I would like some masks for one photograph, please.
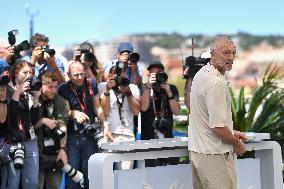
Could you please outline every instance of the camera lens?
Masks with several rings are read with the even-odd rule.
[[[39,79],[34,76],[30,78],[30,85],[31,91],[36,91],[40,90],[41,86],[42,88],[42,83]]]
[[[12,147],[11,150],[12,148],[12,153],[14,153],[14,165],[15,169],[21,169],[23,167],[24,161],[25,156],[24,147],[21,143],[18,143],[18,144]]]
[[[140,58],[140,55],[137,53],[131,53],[129,58],[131,62],[138,62]]]
[[[130,82],[128,78],[121,78],[120,86],[127,87],[129,86]]]
[[[166,73],[164,72],[158,72],[156,75],[156,79],[157,83],[165,83],[168,79],[168,77]]]

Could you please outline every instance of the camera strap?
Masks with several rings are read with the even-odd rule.
[[[122,98],[120,102],[120,98],[119,100],[118,95],[115,91],[115,95],[117,100],[117,104],[119,112],[119,116],[122,124],[124,127],[125,124],[123,120],[122,113],[122,109],[125,97],[125,94],[122,94]]]
[[[156,103],[157,95],[155,95],[155,93],[153,89],[151,89],[150,96],[152,100],[153,109],[155,116],[155,118],[160,118],[164,116],[165,115],[164,106],[164,101],[162,95],[161,93],[161,103],[159,103],[160,105],[160,111],[157,111]]]

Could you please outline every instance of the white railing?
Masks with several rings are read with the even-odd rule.
[[[144,141],[126,142],[117,142],[105,144],[102,146],[105,150],[112,151],[107,153],[98,153],[91,156],[89,160],[89,177],[90,189],[169,189],[191,189],[191,176],[189,164],[185,164],[153,167],[145,167],[145,159],[152,159],[174,157],[188,156],[187,145],[187,137],[181,137],[183,138],[165,139]],[[259,136],[264,136],[260,134],[251,142],[245,144],[248,151],[255,150],[255,158],[237,159],[238,189],[283,189],[282,176],[282,158],[280,145],[274,141],[259,141]],[[113,163],[128,160],[138,160],[138,168],[130,170],[113,170]]]

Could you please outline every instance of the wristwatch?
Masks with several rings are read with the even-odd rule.
[[[105,97],[106,96],[110,96],[110,93],[108,92],[104,92]]]
[[[0,103],[3,104],[7,104],[7,100],[2,100],[4,101],[0,100]]]
[[[132,93],[131,91],[127,92],[124,94],[128,97],[129,97],[133,94]]]
[[[169,97],[167,98],[170,100],[174,99],[174,95],[173,94]]]
[[[66,153],[66,147],[59,147],[60,151],[61,149],[64,150]]]

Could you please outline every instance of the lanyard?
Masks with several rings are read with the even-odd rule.
[[[71,89],[76,96],[77,99],[80,105],[81,110],[85,112],[85,105],[86,105],[85,101],[86,95],[84,86],[82,86],[82,94],[83,92],[82,97],[82,101],[81,101],[77,92],[73,87],[71,83],[70,84]]]
[[[160,98],[161,100],[160,105],[160,109],[159,113],[157,110],[156,103],[157,95],[156,97],[155,93],[153,89],[151,89],[150,96],[152,100],[153,110],[156,118],[161,118],[165,116],[167,112],[166,108],[165,107],[165,102],[166,96],[162,93],[160,93]]]

